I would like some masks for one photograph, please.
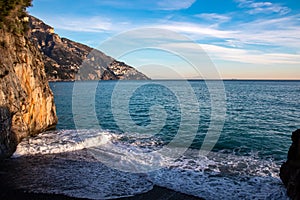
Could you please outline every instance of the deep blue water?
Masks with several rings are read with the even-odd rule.
[[[196,135],[190,148],[199,149],[208,130],[211,114],[211,95],[205,81],[188,81],[197,99],[197,104],[191,100],[191,96],[185,93],[185,81],[152,81],[146,82],[136,81],[122,81],[121,90],[116,87],[117,81],[108,81],[88,82],[52,82],[50,85],[54,94],[59,122],[56,129],[77,129],[74,119],[75,114],[80,115],[80,119],[85,120],[84,129],[99,128],[117,133],[125,133],[129,130],[133,130],[143,134],[137,127],[142,127],[142,131],[152,124],[154,128],[151,137],[161,138],[162,145],[168,144],[174,137],[182,125],[184,134],[188,135],[190,130],[197,128]],[[291,142],[290,138],[291,132],[300,127],[300,107],[299,103],[300,81],[224,81],[226,100],[226,111],[225,122],[218,141],[212,151],[233,153],[237,155],[249,155],[254,154],[263,159],[270,158],[279,161],[284,160]],[[123,96],[129,96],[129,101],[125,103],[129,106],[128,116],[116,116],[117,111],[124,109]],[[74,99],[80,102],[80,113],[74,113],[72,106]],[[131,129],[119,127],[120,120],[124,125],[133,122]],[[94,106],[97,118],[96,123],[91,121]],[[189,119],[189,115],[194,116],[199,112],[199,120]],[[90,88],[96,84],[96,91]],[[74,93],[74,83],[78,89]],[[182,106],[186,106],[185,112],[182,111]],[[167,82],[172,88],[165,87]],[[178,94],[174,94],[174,87]],[[89,99],[91,95],[95,99]],[[152,108],[158,108],[152,112]],[[134,92],[129,90],[135,88]]]

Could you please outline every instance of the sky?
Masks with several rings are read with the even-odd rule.
[[[161,0],[157,1],[151,0],[45,0],[33,0],[33,6],[28,9],[30,14],[39,18],[54,28],[56,33],[63,37],[94,47],[115,58],[137,68],[152,78],[214,78],[218,76],[223,79],[295,79],[300,80],[300,3],[296,0],[274,0],[270,1],[250,0]]]

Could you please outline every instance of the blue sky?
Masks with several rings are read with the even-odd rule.
[[[166,33],[163,45],[160,43],[157,49],[143,49],[122,55],[117,55],[117,58],[143,71],[153,78],[173,78],[173,73],[169,73],[165,70],[157,71],[157,67],[152,68],[156,70],[149,70],[151,64],[162,65],[167,69],[171,68],[185,78],[200,78],[180,56],[171,53],[175,46],[178,55],[182,49],[184,55],[192,52],[195,46],[190,43],[195,43],[205,51],[219,73],[221,78],[229,79],[233,78],[244,79],[300,79],[300,3],[296,0],[274,0],[270,1],[248,0],[212,0],[208,1],[198,0],[161,0],[157,1],[151,0],[71,0],[33,0],[33,7],[29,8],[29,13],[55,28],[55,32],[62,36],[88,45],[97,48],[112,56],[113,52],[107,51],[101,44],[119,34],[136,29],[153,28],[175,32],[180,36],[170,39]],[[135,41],[135,38],[125,39],[124,43]],[[153,33],[151,40],[162,35]],[[144,34],[148,36],[139,42],[149,39],[149,34]],[[156,51],[160,48],[166,51]],[[195,51],[199,54],[199,48]],[[186,37],[184,41],[181,36]]]

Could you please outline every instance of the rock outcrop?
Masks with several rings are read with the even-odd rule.
[[[282,181],[287,189],[288,196],[292,199],[295,200],[299,200],[300,198],[300,128],[292,133],[292,144],[288,152],[288,157],[286,162],[281,166],[280,171],[280,177]]]
[[[0,159],[3,158],[10,156],[13,151],[14,153],[17,143],[17,139],[14,133],[11,132],[12,119],[12,115],[7,107],[0,107]]]
[[[53,127],[57,122],[56,112],[54,103],[54,99],[48,83],[44,69],[44,62],[41,53],[31,42],[26,36],[26,25],[25,21],[27,20],[24,6],[23,1],[16,1],[17,3],[11,6],[11,11],[4,16],[4,20],[1,22],[0,35],[0,124],[0,157],[6,157],[11,155],[14,151],[18,142],[23,138],[35,134]]]
[[[122,62],[116,60],[100,51],[79,43],[70,40],[65,38],[61,38],[56,34],[54,32],[54,28],[47,25],[40,20],[30,15],[30,24],[31,40],[35,42],[42,53],[45,64],[45,68],[48,80],[53,81],[70,81],[79,79],[80,80],[147,80],[149,78],[132,67]]]

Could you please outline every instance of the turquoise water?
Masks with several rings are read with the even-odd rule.
[[[280,161],[285,159],[290,143],[290,133],[300,127],[300,107],[299,103],[300,81],[224,81],[224,85],[226,97],[226,113],[224,126],[219,139],[217,143],[212,151],[233,152],[238,155],[248,155],[255,154],[262,158],[270,158]],[[151,121],[150,112],[151,107],[156,106],[160,106],[166,116],[161,129],[155,132],[153,137],[157,137],[161,139],[163,144],[168,144],[177,133],[182,122],[186,125],[185,131],[188,133],[190,127],[198,126],[198,130],[191,146],[191,148],[199,149],[207,132],[210,123],[211,103],[210,94],[204,81],[188,81],[194,91],[199,105],[190,105],[189,109],[193,110],[198,109],[200,116],[199,123],[193,124],[181,121],[182,115],[187,113],[181,113],[180,103],[178,98],[183,98],[183,103],[189,105],[190,97],[183,95],[179,97],[174,94],[171,89],[166,87],[165,83],[171,84],[175,87],[180,89],[183,81],[154,81],[139,83],[132,81],[122,82],[123,91],[137,84],[141,85],[134,92],[130,91],[129,111],[129,115],[123,119],[124,123],[128,120],[132,120],[136,126],[145,127],[156,121]],[[96,82],[85,82],[79,83],[83,88],[83,94],[75,94],[81,97],[86,92],[95,94],[95,110],[98,124],[85,124],[87,129],[92,128],[99,128],[112,131],[118,133],[127,132],[121,129],[116,122],[112,109],[112,96],[115,91],[116,81],[102,81],[96,83],[97,86],[96,91],[89,91],[89,85]],[[49,83],[54,93],[59,121],[57,129],[77,129],[73,118],[72,103],[72,99],[74,83],[72,82]],[[91,113],[81,112],[80,117],[89,120]],[[91,105],[85,105],[86,100],[82,99],[82,107],[88,107]],[[161,123],[159,115],[156,119]],[[122,96],[117,100],[122,102]],[[183,87],[182,92],[186,89]],[[73,96],[73,99],[78,97]]]
[[[52,192],[78,197],[107,199],[124,196],[128,196],[151,190],[154,185],[162,186],[173,190],[207,199],[288,199],[285,189],[279,177],[279,166],[285,161],[290,144],[291,132],[300,127],[300,108],[299,103],[300,81],[226,81],[222,82],[188,81],[88,81],[84,82],[62,82],[50,83],[55,99],[59,121],[56,131],[43,133],[37,137],[25,140],[19,145],[14,157],[26,156],[25,162],[39,163],[42,168],[29,166],[24,174],[31,174],[28,180],[23,178],[22,187],[28,185],[27,189],[35,191]],[[67,185],[57,186],[62,178],[73,180]],[[47,174],[51,171],[46,182],[40,178],[40,174]],[[17,177],[15,182],[20,182]]]

